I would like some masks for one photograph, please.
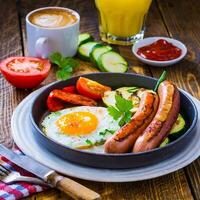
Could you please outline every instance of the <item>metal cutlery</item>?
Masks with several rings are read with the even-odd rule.
[[[38,178],[34,177],[24,176],[20,175],[20,173],[16,171],[13,171],[6,167],[5,165],[1,164],[0,165],[0,181],[2,181],[2,182],[10,184],[10,183],[23,181],[26,182],[37,184],[44,185],[48,186],[48,184],[44,182],[44,181]]]
[[[48,184],[64,192],[75,199],[84,200],[100,200],[101,198],[99,194],[80,184],[72,180],[57,173],[53,170],[43,165],[29,157],[25,155],[19,155],[8,149],[1,144],[0,145],[0,154],[22,168],[34,174]]]

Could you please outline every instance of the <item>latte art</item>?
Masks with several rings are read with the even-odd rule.
[[[63,27],[69,25],[74,24],[77,20],[76,16],[74,15],[69,11],[64,10],[60,9],[44,9],[46,10],[41,10],[34,13],[29,17],[30,22],[38,26],[48,28],[54,28]]]

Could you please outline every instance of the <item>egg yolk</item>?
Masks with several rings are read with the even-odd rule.
[[[98,120],[96,116],[93,114],[89,112],[74,112],[61,116],[56,122],[56,124],[61,132],[65,134],[72,135],[81,135],[88,134],[95,130],[96,129],[98,124]]]

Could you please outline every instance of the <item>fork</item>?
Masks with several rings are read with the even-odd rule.
[[[10,169],[4,165],[3,166],[0,162],[0,181],[4,182],[5,183],[11,183],[20,181],[32,183],[37,184],[49,186],[49,185],[45,183],[45,182],[40,179],[35,177],[31,177],[25,176],[20,175],[20,173],[16,171],[14,171]]]

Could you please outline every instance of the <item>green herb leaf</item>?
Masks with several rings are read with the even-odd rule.
[[[116,120],[120,118],[121,114],[122,113],[113,106],[109,106],[107,109],[110,116],[111,115],[113,118],[114,119]]]
[[[116,94],[115,98],[116,102],[116,104],[115,104],[118,110],[122,112],[126,112],[132,109],[133,105],[132,106],[132,101],[124,99],[124,98],[119,95]]]
[[[104,131],[100,132],[99,131],[99,135],[104,136],[108,134],[114,134],[116,132],[113,130],[105,129]]]
[[[127,112],[126,112],[119,122],[119,126],[122,126],[127,123],[130,122],[132,115],[133,114],[129,111]]]
[[[85,141],[88,145],[93,146],[93,144],[91,140],[88,139]]]
[[[56,112],[51,113],[55,115],[57,116],[60,116],[61,114],[61,112],[60,111],[56,111]]]
[[[58,70],[56,73],[56,78],[59,80],[65,80],[69,79],[72,75],[72,73],[71,72],[67,72],[64,70]]]
[[[95,145],[103,145],[105,143],[105,139],[102,138],[101,140],[96,142]]]
[[[120,119],[119,124],[119,126],[123,126],[124,124],[129,122],[131,119],[132,114],[130,110],[133,108],[132,101],[124,99],[124,98],[117,94],[115,96],[115,102],[116,100],[115,104],[116,108],[113,106],[109,106],[107,109],[109,113],[113,118],[113,119],[117,120]]]
[[[61,62],[62,58],[62,56],[59,52],[56,52],[52,53],[49,57],[49,58],[51,62],[51,63],[55,64],[59,66]]]
[[[156,85],[153,91],[156,92],[158,88],[161,83],[162,82],[166,79],[167,73],[168,72],[164,70],[156,84]]]
[[[62,58],[60,65],[61,68],[67,68],[65,67],[70,68],[68,67],[73,68],[74,68],[78,65],[78,61],[75,60],[75,59],[68,57],[64,58]]]
[[[56,53],[52,53],[49,58],[52,63],[57,65],[59,68],[59,69],[56,74],[57,79],[60,80],[66,80],[72,76],[73,71],[75,67],[79,64],[78,61],[70,57],[64,57],[58,52],[54,52]]]

